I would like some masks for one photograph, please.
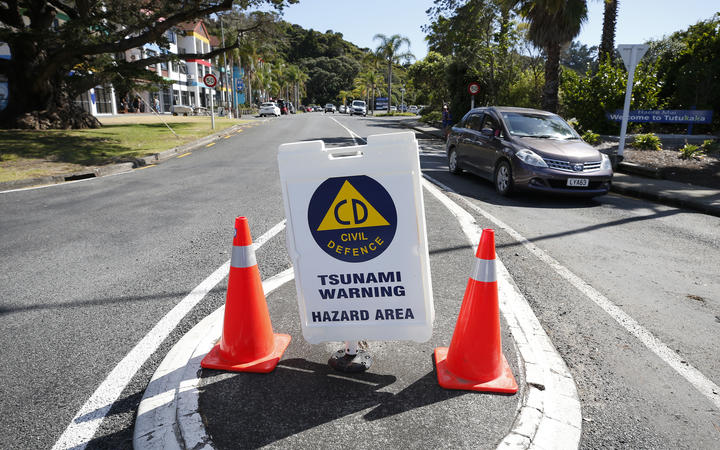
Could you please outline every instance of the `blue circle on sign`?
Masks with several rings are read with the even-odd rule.
[[[380,255],[388,248],[394,237],[397,227],[397,212],[391,196],[381,184],[366,175],[329,178],[319,185],[311,197],[308,209],[308,223],[315,242],[329,255],[338,260],[355,263],[368,261]]]

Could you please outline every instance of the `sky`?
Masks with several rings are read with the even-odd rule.
[[[322,32],[329,30],[342,33],[345,40],[349,41],[362,48],[376,48],[379,42],[372,37],[379,33],[387,35],[399,34],[408,38],[411,43],[410,50],[419,61],[428,53],[421,26],[430,23],[425,11],[433,5],[433,0],[300,0],[286,9],[283,16],[285,21]],[[720,4],[715,0],[619,0],[618,17],[615,44],[637,44],[682,30],[699,21],[709,19],[716,12],[720,12]],[[589,46],[599,45],[602,28],[603,0],[588,0],[588,20],[584,25],[577,40]]]

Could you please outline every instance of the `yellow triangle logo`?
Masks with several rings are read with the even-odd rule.
[[[386,226],[390,225],[386,219],[346,180],[336,196],[324,218],[316,231],[371,227],[380,226]]]

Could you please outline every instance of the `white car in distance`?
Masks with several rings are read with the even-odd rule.
[[[266,116],[271,115],[278,117],[281,115],[280,109],[275,102],[265,102],[261,104],[259,111],[259,115],[262,117]]]

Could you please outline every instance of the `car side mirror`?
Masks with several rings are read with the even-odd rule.
[[[481,130],[481,134],[488,137],[493,137],[495,134],[494,130],[490,128],[484,128]]]

